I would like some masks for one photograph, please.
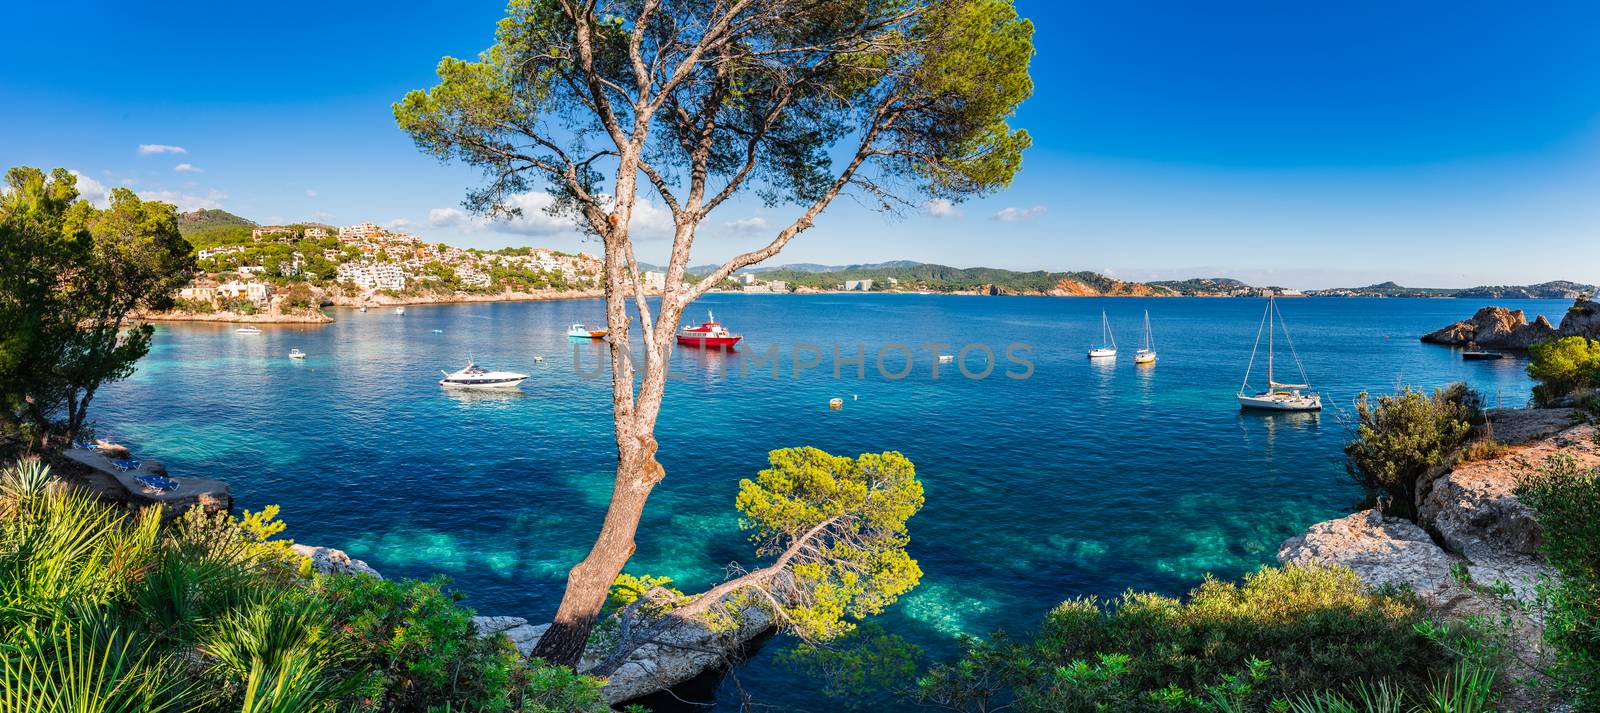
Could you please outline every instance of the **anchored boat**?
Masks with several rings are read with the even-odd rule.
[[[1114,338],[1109,327],[1109,322],[1104,309],[1102,312],[1102,329],[1103,333],[1101,346],[1089,349],[1087,354],[1089,358],[1106,358],[1115,357],[1117,350]]]
[[[1144,340],[1142,348],[1135,352],[1134,361],[1137,364],[1154,364],[1157,358],[1157,355],[1153,347],[1153,339],[1148,312],[1146,309],[1144,317]]]
[[[1274,299],[1270,297],[1258,333],[1244,380],[1237,396],[1241,408],[1283,411],[1316,411],[1322,408],[1320,395],[1313,391],[1304,392],[1300,390],[1310,388],[1306,375]],[[1274,342],[1274,322],[1282,330],[1301,377],[1301,383],[1282,383],[1275,381]],[[1267,335],[1268,347],[1268,377],[1266,390],[1253,394],[1247,394],[1250,374],[1263,332]]]
[[[288,357],[292,359],[305,359],[308,354],[297,348],[292,348],[288,354]]]
[[[517,386],[529,376],[513,372],[485,370],[469,360],[465,368],[456,372],[442,372],[445,376],[439,383],[443,386],[470,388],[508,388]]]
[[[732,348],[743,338],[738,335],[734,335],[719,323],[715,321],[714,314],[708,310],[708,321],[696,327],[682,327],[677,334],[677,342],[682,345],[706,348]]]
[[[603,329],[592,329],[581,323],[573,323],[566,332],[567,336],[572,338],[593,339],[600,339],[607,336],[609,330]]]

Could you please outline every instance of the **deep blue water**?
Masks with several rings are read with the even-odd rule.
[[[1209,572],[1230,578],[1272,561],[1279,543],[1312,522],[1345,513],[1361,497],[1338,461],[1354,394],[1467,380],[1494,402],[1523,405],[1530,389],[1521,360],[1464,363],[1452,349],[1418,343],[1417,335],[1470,315],[1480,304],[1458,300],[1306,299],[1279,302],[1310,378],[1330,408],[1319,416],[1241,414],[1234,400],[1265,303],[1251,299],[1117,299],[870,295],[762,296],[713,294],[691,311],[697,323],[707,307],[746,341],[738,354],[678,349],[658,433],[666,476],[651,499],[628,571],[672,576],[688,592],[714,583],[731,561],[752,561],[733,506],[738,481],[762,468],[769,449],[809,444],[840,455],[899,449],[914,461],[926,489],[927,507],[911,522],[912,550],[926,576],[880,623],[940,655],[949,655],[957,634],[1029,629],[1056,603],[1077,595],[1114,596],[1129,587],[1181,594]],[[165,324],[135,376],[102,391],[93,410],[101,432],[167,464],[176,473],[229,480],[240,508],[278,503],[296,541],[344,548],[392,577],[449,573],[477,610],[541,620],[554,612],[567,568],[584,554],[603,515],[614,463],[607,382],[592,374],[604,347],[565,339],[568,323],[601,321],[600,303],[589,301],[412,307],[407,313],[336,311],[337,323],[323,326],[265,326],[261,336],[235,336],[233,325]],[[737,673],[754,700],[790,708],[829,709],[771,662],[778,640]],[[533,374],[515,395],[458,394],[438,387],[439,369],[457,369],[469,356],[488,366]],[[1001,358],[993,374],[982,380],[962,378],[951,363],[933,380],[930,342],[989,345]],[[878,374],[876,353],[891,342],[913,346],[912,375],[893,381]],[[1098,339],[1101,309],[1109,313],[1122,353],[1114,363],[1089,362],[1083,350]],[[1148,308],[1161,358],[1152,369],[1130,363]],[[1007,379],[1006,345],[1030,344],[1028,379]],[[775,344],[781,352],[781,374],[740,366]],[[821,367],[792,374],[799,344],[821,345]],[[1567,301],[1525,301],[1516,306],[1558,320]],[[834,378],[834,345],[848,358],[864,350],[866,377],[847,363]],[[885,357],[889,372],[904,368],[903,352]],[[301,363],[284,356],[296,346],[311,355]],[[967,366],[982,371],[982,351],[973,350]],[[727,709],[735,698],[727,682],[719,691]],[[846,399],[840,412],[826,407],[833,396]]]

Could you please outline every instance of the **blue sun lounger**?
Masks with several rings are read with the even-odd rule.
[[[123,459],[119,460],[111,460],[112,465],[119,469],[124,471],[135,470],[141,465],[141,461],[134,459]]]
[[[135,476],[135,480],[141,483],[146,489],[154,491],[158,493],[166,493],[174,490],[178,487],[178,483],[173,479],[158,475],[147,475]]]

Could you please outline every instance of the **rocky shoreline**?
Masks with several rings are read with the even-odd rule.
[[[1493,589],[1503,582],[1518,599],[1530,600],[1537,582],[1553,573],[1538,554],[1542,534],[1532,512],[1513,495],[1518,476],[1557,452],[1575,458],[1582,468],[1600,467],[1600,430],[1595,425],[1575,424],[1572,409],[1492,410],[1489,422],[1496,439],[1511,446],[1510,451],[1494,458],[1453,464],[1418,489],[1418,523],[1369,510],[1314,525],[1283,543],[1277,555],[1280,563],[1339,565],[1352,569],[1368,586],[1402,585],[1413,589],[1434,614],[1448,622],[1509,611],[1512,620],[1508,632],[1518,653],[1506,673],[1512,680],[1537,674],[1527,659],[1536,658],[1542,647],[1542,621],[1538,612],[1507,607]],[[1537,692],[1520,688],[1509,693],[1514,710],[1548,710],[1549,701],[1536,700]]]
[[[1420,338],[1422,342],[1455,346],[1475,346],[1488,348],[1525,350],[1535,343],[1555,338],[1579,336],[1600,340],[1600,304],[1591,299],[1579,297],[1563,317],[1559,326],[1554,326],[1542,315],[1530,323],[1523,311],[1496,306],[1482,307],[1471,317],[1426,334]]]

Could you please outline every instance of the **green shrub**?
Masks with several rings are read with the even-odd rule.
[[[1326,691],[1346,692],[1361,683],[1388,679],[1404,690],[1422,690],[1431,676],[1450,667],[1450,656],[1415,628],[1424,618],[1418,599],[1403,592],[1369,592],[1349,569],[1292,566],[1260,569],[1237,585],[1208,579],[1184,601],[1152,594],[1130,592],[1106,607],[1092,598],[1069,600],[1050,612],[1036,636],[1016,641],[999,634],[987,641],[970,641],[967,656],[959,662],[935,666],[919,683],[921,701],[962,710],[982,710],[985,702],[1011,696],[1020,711],[1183,710],[1227,700],[1229,706],[1265,707],[1270,701]]]
[[[306,561],[291,552],[273,506],[238,518],[195,511],[164,525],[158,508],[127,511],[64,488],[49,486],[48,469],[25,465],[0,470],[0,632],[0,710],[34,713],[166,711],[206,713],[282,713],[372,711],[420,713],[436,706],[469,713],[518,710],[523,713],[604,711],[598,680],[537,661],[522,661],[507,638],[478,639],[468,610],[438,582],[387,582],[368,577],[310,575]]]
[[[1546,613],[1544,635],[1555,655],[1554,678],[1577,702],[1579,711],[1600,711],[1600,471],[1584,471],[1570,455],[1551,456],[1540,468],[1522,475],[1515,495],[1533,511],[1544,535],[1541,550],[1559,576],[1540,587],[1539,597]]]
[[[1534,387],[1533,395],[1536,404],[1549,406],[1580,389],[1593,389],[1600,385],[1600,342],[1579,336],[1572,336],[1533,344],[1529,348],[1531,360],[1527,368],[1528,375],[1541,382]]]
[[[1418,480],[1431,469],[1442,464],[1451,453],[1467,442],[1473,421],[1481,417],[1480,400],[1470,389],[1458,385],[1435,391],[1431,396],[1408,387],[1397,395],[1379,397],[1375,407],[1364,392],[1358,396],[1356,437],[1344,446],[1350,475],[1374,496],[1385,493],[1392,499],[1387,508],[1389,514],[1412,519],[1416,517]]]

